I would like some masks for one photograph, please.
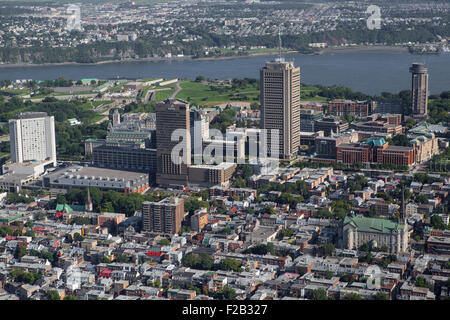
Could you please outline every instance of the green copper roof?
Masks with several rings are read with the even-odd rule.
[[[371,144],[375,146],[382,146],[386,143],[385,142],[384,138],[374,139],[375,138],[371,138],[366,141],[366,144]]]
[[[85,212],[85,206],[81,205],[75,205],[61,204],[57,204],[56,209],[57,212],[65,212],[69,213],[73,211]]]
[[[2,217],[4,216],[0,217],[0,222],[3,223],[9,223],[13,221],[22,217],[24,215],[22,214],[18,214],[13,216],[13,215]]]
[[[362,217],[346,217],[344,220],[344,226],[348,224],[362,232],[370,232],[387,233],[391,233],[391,231],[396,231],[404,228],[404,225],[398,223],[394,221],[385,219],[370,218]]]

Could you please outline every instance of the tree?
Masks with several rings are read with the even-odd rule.
[[[290,237],[294,234],[294,230],[293,230],[289,228],[285,228],[287,229],[283,230],[282,236],[285,237]]]
[[[33,273],[31,272],[25,272],[22,277],[22,281],[26,283],[33,284],[34,284],[35,280],[36,280]]]
[[[253,173],[252,167],[248,165],[242,165],[242,176],[244,179],[248,179]]]
[[[90,225],[91,223],[91,219],[87,217],[75,217],[70,220],[69,224],[82,225]]]
[[[435,215],[431,216],[430,221],[431,225],[436,229],[445,230],[447,226],[445,224],[441,216],[434,214]]]
[[[257,244],[249,248],[244,252],[247,253],[248,253],[260,255],[264,255],[268,253],[274,254],[274,247],[273,243],[270,243],[270,242],[266,244]]]
[[[64,195],[62,194],[57,194],[56,200],[58,204],[66,204],[67,202],[67,201]]]
[[[130,261],[130,257],[126,256],[127,255],[118,254],[115,259],[116,262],[123,263],[128,263]]]
[[[322,254],[325,256],[331,256],[333,253],[335,249],[335,246],[332,244],[327,243],[323,245],[322,246]]]
[[[94,210],[98,210],[102,200],[102,194],[99,188],[95,187],[90,187],[89,190],[90,195]],[[104,211],[107,212],[113,212],[111,211]],[[87,192],[86,189],[85,192]]]
[[[374,295],[374,299],[377,300],[389,300],[389,298],[388,294],[387,294],[383,292],[378,292]]]
[[[263,211],[265,213],[271,214],[271,215],[276,213],[273,207],[267,206],[266,206]]]
[[[360,246],[359,249],[361,251],[370,252],[371,248],[371,244],[370,246],[369,242],[366,242]]]
[[[161,281],[159,279],[155,279],[157,280],[154,280],[152,284],[153,284],[154,287],[160,288],[161,286]]]
[[[349,274],[345,274],[347,275],[343,275],[340,277],[340,281],[347,282],[349,283],[347,284],[349,284],[353,283],[355,279],[354,279],[353,275]]]
[[[45,259],[51,262],[52,262],[54,261],[54,257],[52,253],[47,251],[43,251],[39,253],[39,257],[42,259]]]
[[[33,237],[33,238],[35,237],[35,233],[34,231],[30,229],[31,230],[27,230],[24,235],[29,237]]]
[[[15,282],[19,282],[23,283],[34,284],[37,280],[42,279],[42,274],[38,273],[31,272],[27,272],[17,269],[13,269],[9,274],[10,278]]]
[[[276,254],[275,253],[275,251],[274,244],[270,242],[268,242],[266,246],[268,252],[272,255]]]
[[[102,212],[114,212],[115,210],[112,203],[110,202],[105,202],[99,206],[99,211]]]
[[[167,246],[171,244],[171,243],[168,239],[164,238],[160,240],[159,244],[163,246]]]
[[[233,183],[233,187],[238,188],[246,188],[247,184],[246,180],[242,177],[240,176],[236,178]]]
[[[25,254],[26,256],[27,250],[25,245],[24,245],[18,245],[16,248],[15,255],[14,255],[16,259],[21,259]]]
[[[49,300],[61,300],[60,296],[57,290],[50,290],[48,291],[47,292],[47,296]]]
[[[221,260],[219,266],[217,267],[221,270],[231,271],[230,270],[237,272],[241,272],[242,271],[241,264],[238,260],[230,258],[226,258]]]
[[[217,213],[220,214],[224,214],[228,211],[227,207],[223,205],[219,205],[217,208]]]
[[[362,300],[362,296],[360,294],[356,293],[351,293],[347,295],[343,298],[346,300]]]
[[[80,242],[84,240],[84,237],[79,234],[80,233],[75,233],[73,237],[73,240],[77,242]]]
[[[77,300],[76,296],[72,295],[68,294],[70,295],[66,295],[63,300]]]
[[[230,286],[225,285],[222,289],[218,291],[216,295],[218,299],[227,300],[231,300],[235,297],[236,293],[234,289],[229,287]]]
[[[211,270],[214,264],[214,259],[210,256],[207,254],[202,254],[204,253],[200,254],[201,264],[201,269],[206,270]]]
[[[207,270],[211,270],[214,264],[214,259],[210,256],[209,255],[204,253],[198,254],[197,254],[190,253],[182,257],[182,265],[186,267],[190,267],[196,269]]]
[[[345,218],[347,214],[346,210],[340,207],[339,207],[335,209],[334,210],[333,214],[334,212],[335,219],[341,220],[345,219]]]
[[[393,142],[389,144],[391,144],[397,146],[409,146],[409,140],[406,134],[400,134],[395,136],[394,137],[391,141]]]
[[[34,219],[39,221],[44,220],[45,220],[47,215],[46,214],[45,212],[39,211],[41,212],[34,213],[33,216]]]
[[[306,297],[311,300],[328,300],[327,292],[325,289],[321,288],[317,289],[316,289],[309,291],[306,295]]]
[[[430,288],[430,286],[426,280],[424,279],[426,278],[421,277],[417,277],[415,283],[415,284],[417,287]]]
[[[376,210],[374,208],[370,208],[368,214],[369,217],[375,217],[376,215]]]
[[[228,226],[227,226],[221,231],[225,234],[230,235],[232,232],[231,228]]]
[[[419,195],[416,196],[416,199],[419,203],[424,204],[428,204],[428,202],[429,202],[427,197],[424,195],[419,194]]]
[[[318,211],[313,214],[314,217],[321,218],[325,218],[329,219],[333,217],[333,214],[327,209],[322,208],[318,210]]]

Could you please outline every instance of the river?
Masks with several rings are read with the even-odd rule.
[[[431,93],[439,93],[446,90],[450,90],[450,53],[443,53],[439,55],[413,55],[404,51],[375,50],[361,51],[329,52],[319,55],[305,55],[297,53],[285,54],[286,60],[294,61],[295,65],[301,67],[301,82],[307,84],[338,85],[348,86],[353,90],[372,95],[379,94],[384,91],[395,93],[405,89],[410,89],[411,78],[409,68],[413,62],[424,62],[428,68],[429,76],[429,88]],[[160,77],[167,78],[188,78],[193,79],[199,75],[215,79],[226,79],[250,77],[259,78],[259,70],[266,62],[274,59],[274,55],[252,56],[227,59],[158,61],[157,62],[143,61],[81,65],[72,64],[62,65],[32,66],[0,66],[0,80],[8,79],[13,80],[22,79],[46,80],[61,77],[74,80],[89,78],[109,79],[118,77],[131,79]]]

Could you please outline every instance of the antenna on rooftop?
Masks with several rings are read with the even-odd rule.
[[[279,46],[279,58],[280,62],[282,60],[281,51],[282,47],[281,32],[281,27],[279,26],[278,30]]]

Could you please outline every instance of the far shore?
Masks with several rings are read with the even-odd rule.
[[[216,60],[225,60],[230,59],[243,58],[255,56],[267,56],[276,55],[279,53],[273,52],[261,52],[257,53],[253,53],[242,55],[220,56],[205,57],[197,58],[193,58],[192,56],[174,57],[170,58],[162,57],[140,58],[134,59],[110,60],[105,60],[92,63],[67,62],[57,63],[28,64],[27,63],[11,64],[0,64],[0,68],[17,67],[34,67],[53,66],[76,65],[97,65],[115,63],[140,62],[149,62],[172,61],[193,61]],[[282,54],[287,54],[298,53],[300,52],[293,50],[288,51],[283,51]]]
[[[192,61],[215,60],[221,60],[243,58],[255,56],[273,56],[279,54],[275,52],[261,52],[242,55],[220,56],[193,58],[192,56],[174,57],[170,58],[160,57],[142,58],[134,59],[112,60],[107,60],[90,63],[69,62],[55,63],[29,64],[25,63],[13,64],[0,64],[0,68],[21,67],[37,67],[54,66],[77,65],[96,65],[116,63],[137,62],[149,62],[172,61]],[[319,51],[312,53],[305,53],[305,55],[317,55],[331,53],[344,53],[355,52],[378,51],[403,52],[407,52],[408,48],[404,46],[350,46],[346,47],[330,47],[324,48]],[[294,50],[284,51],[281,54],[302,54],[298,51]]]
[[[330,53],[341,53],[356,52],[377,51],[401,52],[408,52],[408,47],[404,46],[378,46],[373,45],[375,46],[357,46],[335,47],[329,47],[322,49],[319,53],[319,54]]]

